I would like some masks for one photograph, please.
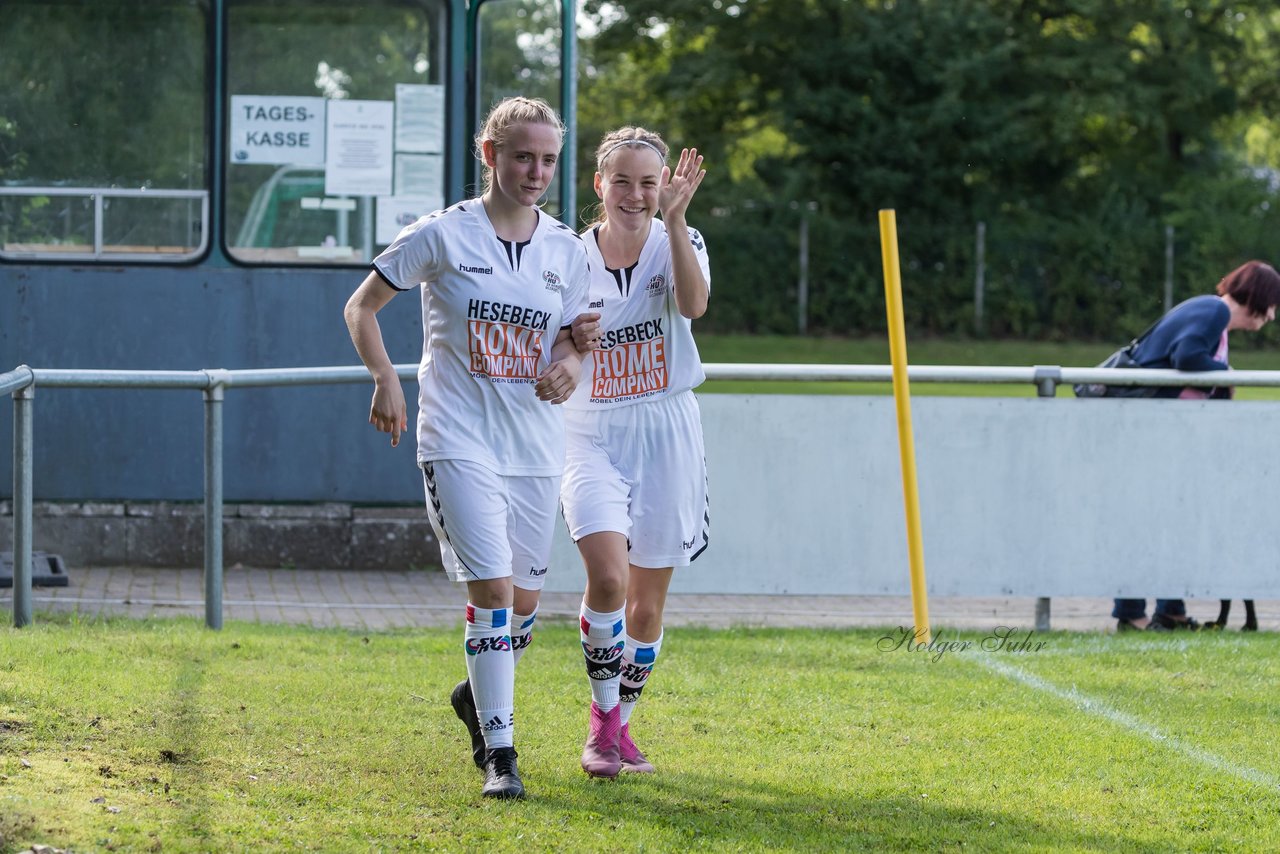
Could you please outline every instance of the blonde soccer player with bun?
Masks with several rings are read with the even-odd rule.
[[[423,472],[428,508],[446,571],[469,589],[463,650],[468,677],[454,688],[450,701],[471,735],[473,758],[484,774],[484,797],[524,798],[514,747],[514,667],[528,643],[548,565],[564,460],[564,422],[561,408],[578,382],[582,358],[571,339],[570,322],[586,308],[588,261],[580,236],[536,207],[554,178],[565,129],[557,113],[542,100],[514,96],[492,108],[476,141],[476,153],[486,166],[483,195],[425,216],[406,228],[373,262],[373,270],[351,297],[344,312],[353,343],[376,383],[368,421],[397,444],[407,425],[405,400],[375,316],[399,291],[419,289],[426,334],[418,376],[417,460]]]
[[[630,718],[663,646],[663,609],[675,567],[687,566],[708,547],[709,521],[707,481],[699,406],[692,392],[705,378],[690,326],[708,307],[710,273],[705,241],[686,221],[686,211],[705,175],[697,149],[683,149],[674,168],[668,165],[668,147],[659,135],[638,127],[623,127],[606,135],[597,149],[594,188],[601,201],[599,219],[582,234],[591,261],[590,312],[574,322],[574,340],[581,351],[595,351],[584,362],[581,383],[565,404],[568,447],[562,494],[564,516],[586,566],[587,584],[580,612],[580,634],[591,692],[589,732],[580,763],[591,776],[614,777],[622,771],[650,773],[655,769],[631,737]]]

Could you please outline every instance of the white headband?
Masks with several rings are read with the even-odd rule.
[[[610,154],[611,154],[619,148],[632,145],[642,145],[649,148],[659,155],[660,160],[665,164],[665,156],[656,146],[649,142],[641,139],[636,138],[622,141],[617,143],[608,149],[600,159],[600,163],[603,164]]]

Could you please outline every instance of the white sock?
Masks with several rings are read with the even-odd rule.
[[[609,613],[596,612],[587,607],[584,600],[580,612],[580,636],[593,699],[601,711],[609,711],[618,705],[619,691],[619,676],[622,662],[625,608]]]
[[[507,747],[513,746],[514,658],[512,654],[509,619],[510,609],[483,609],[468,603],[466,613],[465,640],[466,664],[480,724],[488,748]]]
[[[619,702],[621,707],[620,718],[623,725],[627,724],[661,650],[664,634],[662,632],[658,639],[652,643],[636,641],[628,635],[625,639],[620,680]]]
[[[537,614],[537,606],[530,615],[512,614],[512,630],[511,635],[514,664],[518,665],[525,652],[532,642],[533,636],[533,629]]]

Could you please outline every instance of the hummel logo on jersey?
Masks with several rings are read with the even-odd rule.
[[[487,267],[471,266],[459,263],[458,267],[459,271],[465,273],[472,273],[477,274],[492,275],[493,271],[493,267]]]
[[[604,298],[598,300],[589,302],[588,307],[591,308],[604,308]]]
[[[562,286],[560,277],[555,273],[549,270],[543,272],[543,277],[547,290],[555,291],[559,291]]]
[[[529,574],[532,577],[539,577],[545,575],[548,570],[547,566],[540,569],[534,568],[536,567],[531,567]]]
[[[495,715],[495,716],[485,723],[482,728],[484,732],[491,732],[505,728],[507,725],[502,721],[500,717]]]
[[[491,638],[469,639],[466,642],[467,654],[474,656],[489,651],[507,651],[511,649],[511,640],[509,636],[505,636]]]
[[[696,538],[689,541],[682,541],[682,547],[685,551],[693,548],[696,542]]]

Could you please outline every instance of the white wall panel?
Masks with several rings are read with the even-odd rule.
[[[934,595],[1280,597],[1276,450],[1280,403],[917,397],[913,404],[927,581]],[[703,395],[702,407],[711,485],[711,546],[690,568],[677,570],[674,591],[786,594],[908,594],[910,589],[895,411],[891,397]],[[547,589],[580,590],[585,577],[576,550],[560,526]]]

